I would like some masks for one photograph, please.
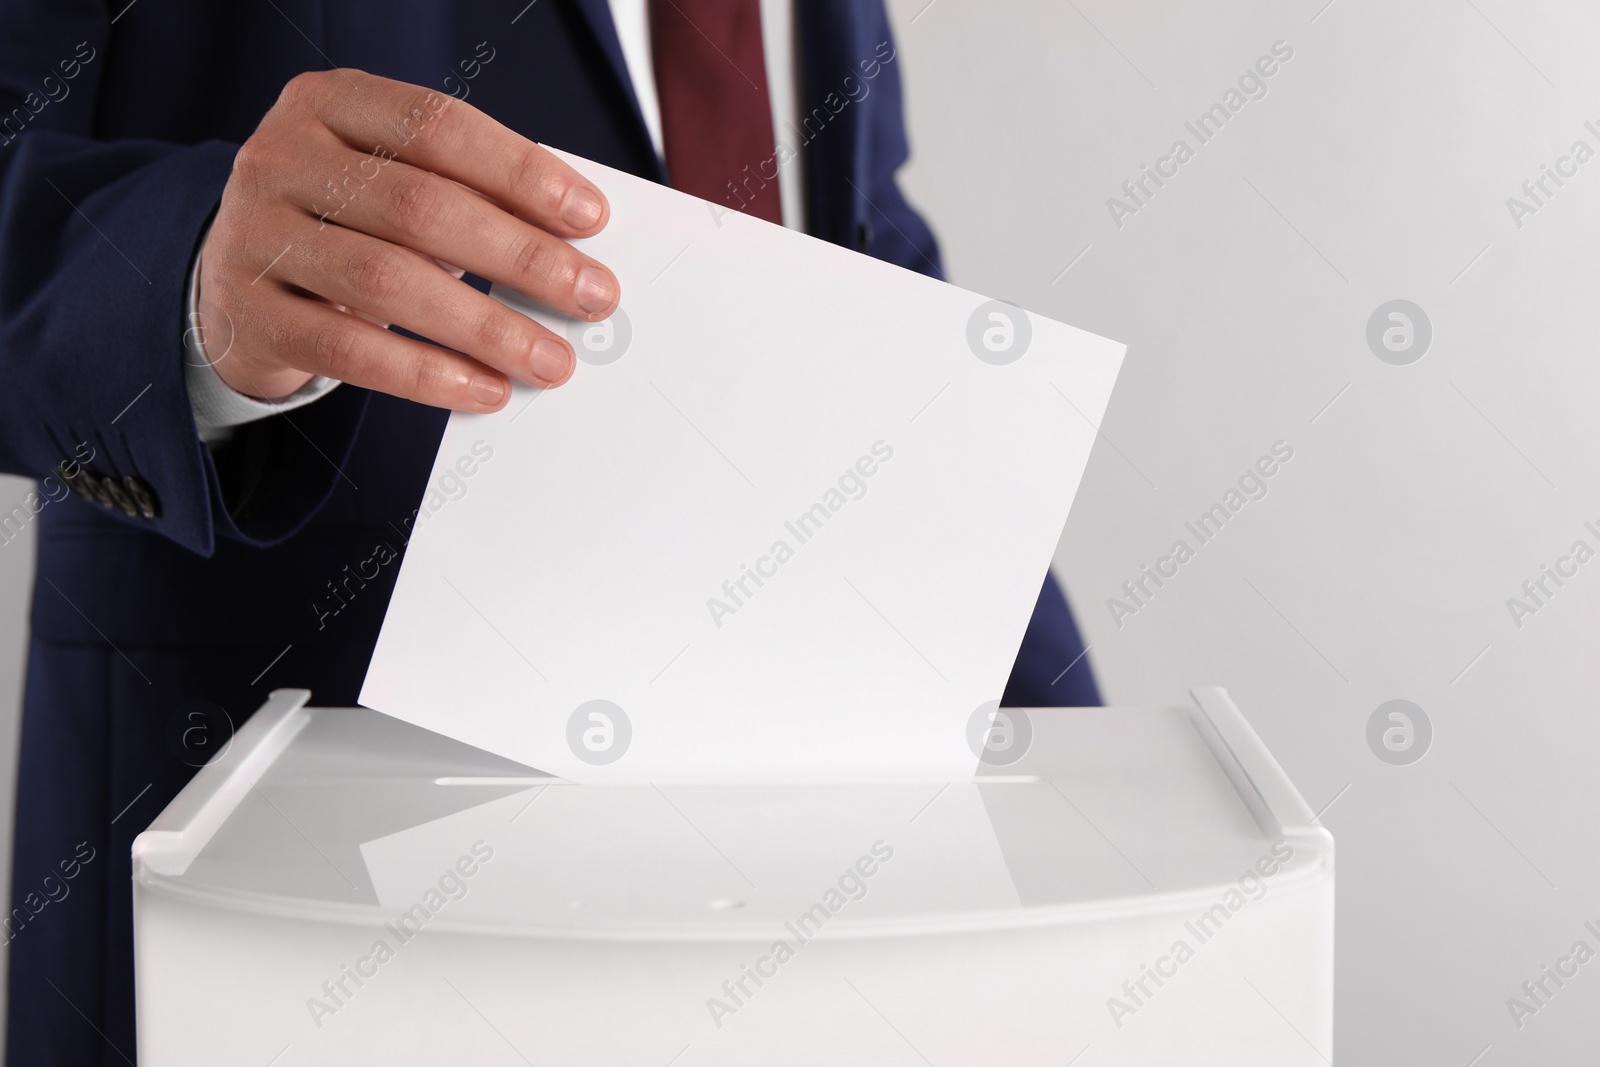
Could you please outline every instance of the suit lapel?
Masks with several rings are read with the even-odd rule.
[[[568,0],[581,14],[630,106],[631,117],[638,135],[647,146],[651,141],[611,13],[608,0]],[[653,172],[650,176],[656,181],[665,183],[666,175],[652,148],[648,154],[653,162]]]
[[[862,35],[861,16],[852,0],[795,0],[795,26],[797,37],[799,120],[804,132],[808,230],[813,236],[853,248],[860,246],[857,234],[866,207],[858,190],[867,187],[861,173],[862,103],[839,107],[838,101],[846,76],[858,73],[854,69]]]

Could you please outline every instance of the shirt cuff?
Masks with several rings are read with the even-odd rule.
[[[318,376],[289,396],[275,400],[265,400],[248,396],[235,390],[220,377],[206,351],[204,323],[199,311],[200,256],[197,252],[189,273],[186,322],[190,324],[184,335],[184,377],[199,436],[207,445],[214,446],[228,442],[235,427],[305,406],[323,397],[340,384],[337,380]]]

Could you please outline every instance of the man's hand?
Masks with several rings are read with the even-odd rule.
[[[511,393],[508,377],[539,386],[561,384],[575,365],[571,348],[563,338],[459,281],[462,269],[513,289],[556,311],[590,321],[606,318],[618,303],[619,285],[611,272],[563,240],[595,234],[607,223],[608,205],[599,191],[555,156],[456,98],[351,69],[297,75],[241,148],[201,254],[200,303],[207,353],[225,383],[241,393],[268,399],[285,397],[318,375],[437,406],[484,413],[502,408]],[[395,324],[446,347],[435,347],[389,332],[379,324]]]

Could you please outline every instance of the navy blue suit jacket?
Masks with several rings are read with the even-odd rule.
[[[635,100],[605,0],[17,0],[0,1],[0,469],[45,480],[39,498],[0,518],[0,542],[31,522],[39,532],[14,853],[13,910],[4,927],[11,963],[8,1055],[15,1065],[118,1063],[134,1054],[128,845],[226,735],[276,685],[309,686],[320,704],[354,703],[397,567],[387,567],[333,616],[311,606],[381,544],[401,552],[447,413],[345,386],[309,407],[250,426],[214,455],[198,440],[182,375],[186,272],[242,142],[295,73],[344,65],[460,95],[523,135],[633,173],[664,179]],[[796,24],[803,114],[825,108],[827,123],[807,146],[809,230],[815,235],[916,270],[938,274],[935,240],[895,186],[894,173],[907,156],[897,63],[886,63],[866,94],[839,108],[840,92],[891,35],[880,0],[798,0]],[[1010,704],[1098,704],[1081,646],[1059,590],[1048,580],[1006,695]]]

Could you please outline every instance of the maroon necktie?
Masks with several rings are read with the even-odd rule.
[[[667,174],[673,187],[711,202],[782,224],[775,149],[764,57],[759,0],[650,0],[649,8],[654,70],[661,114]]]

